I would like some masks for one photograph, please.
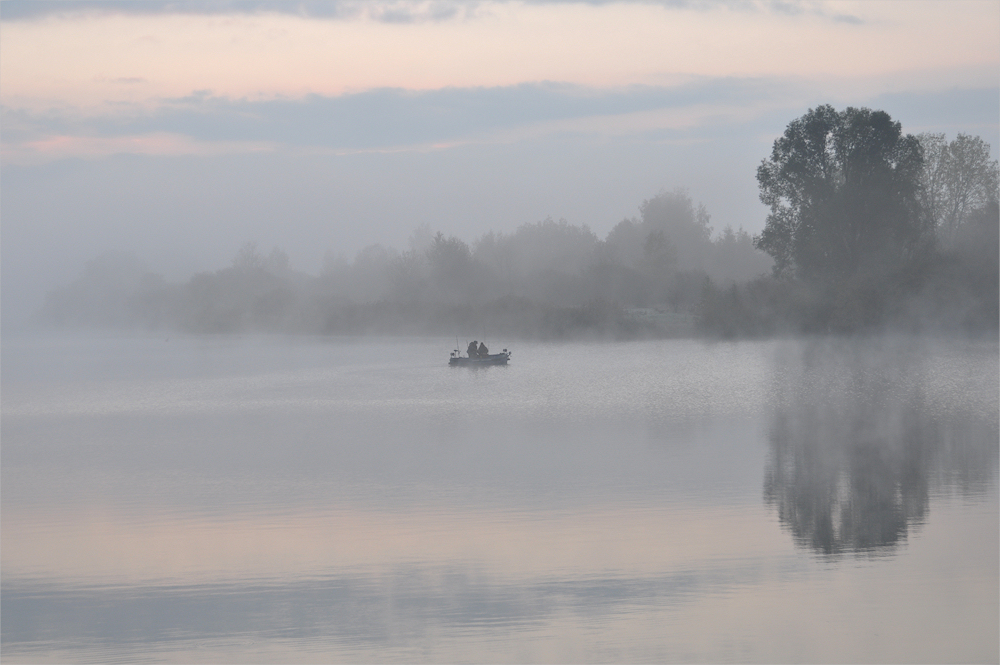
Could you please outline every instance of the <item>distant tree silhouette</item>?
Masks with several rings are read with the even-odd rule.
[[[267,266],[267,259],[263,254],[259,252],[256,241],[246,241],[239,249],[233,259],[232,263],[233,267],[239,270],[245,270],[263,268]]]
[[[997,160],[990,160],[990,146],[980,138],[959,133],[954,141],[948,142],[943,134],[926,133],[918,135],[924,152],[925,165],[922,175],[922,204],[937,228],[941,238],[948,242],[954,241],[957,230],[973,212],[984,209],[989,203],[998,201],[1000,185],[1000,171]]]
[[[516,269],[526,276],[542,272],[554,272],[568,274],[578,273],[592,262],[593,252],[599,240],[587,225],[575,226],[563,219],[556,222],[550,217],[538,222],[522,224],[511,237],[510,241]]]
[[[420,299],[426,287],[426,279],[424,273],[424,264],[427,258],[416,250],[409,250],[394,257],[390,273],[391,277],[391,294],[396,301],[416,301]]]
[[[496,285],[502,293],[509,294],[513,291],[515,276],[515,255],[512,235],[495,232],[491,230],[479,238],[475,243],[474,257],[488,267],[493,273]]]
[[[769,273],[773,262],[771,258],[754,247],[752,236],[741,227],[735,230],[728,224],[713,242],[712,262],[706,268],[713,278],[725,282],[742,282],[759,277],[760,275]]]
[[[792,273],[811,282],[830,283],[853,279],[860,273],[876,278],[899,269],[926,249],[933,238],[933,227],[921,210],[920,191],[923,161],[919,139],[902,133],[901,126],[886,113],[865,108],[849,108],[840,112],[828,105],[815,108],[789,124],[781,138],[775,140],[770,158],[763,161],[757,172],[761,201],[771,208],[763,231],[755,240],[755,246],[775,258],[775,273]]]
[[[429,260],[433,269],[444,279],[460,279],[465,276],[473,260],[471,250],[465,242],[454,236],[446,237],[439,231],[434,237],[430,246],[426,251]]]
[[[390,248],[385,247],[380,244],[372,244],[359,251],[351,265],[350,276],[350,288],[348,292],[352,299],[360,301],[373,301],[385,298],[392,288],[392,267],[398,256],[398,252]]]
[[[434,294],[437,298],[466,300],[475,296],[481,281],[481,277],[469,245],[455,236],[446,237],[439,231],[426,251],[431,273],[431,278],[434,288]]]
[[[163,277],[149,271],[146,265],[131,253],[121,252],[105,252],[88,262],[77,279],[70,284],[49,292],[37,319],[41,324],[59,327],[134,327],[157,328],[166,324],[171,314],[173,292],[167,287]]]
[[[934,279],[928,283],[921,303],[925,317],[946,322],[970,332],[996,330],[1000,322],[1000,223],[1000,206],[995,200],[966,214],[964,220],[956,226],[951,235],[942,245],[935,267]]]
[[[644,257],[651,235],[660,235],[674,249],[667,251],[676,257],[678,269],[704,269],[707,258],[711,251],[710,238],[713,230],[709,223],[711,217],[703,203],[695,206],[688,191],[682,188],[678,188],[671,191],[662,191],[655,196],[642,202],[639,207],[641,222],[641,240]]]
[[[288,274],[289,270],[289,258],[286,252],[275,246],[266,259],[265,267],[274,274],[280,276]]]

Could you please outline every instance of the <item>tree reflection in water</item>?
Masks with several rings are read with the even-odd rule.
[[[934,408],[925,395],[925,368],[890,366],[883,359],[848,353],[849,358],[836,357],[837,364],[806,362],[804,370],[778,373],[785,378],[778,387],[779,402],[772,419],[769,433],[770,447],[764,484],[764,501],[777,509],[780,523],[791,532],[798,545],[829,556],[847,553],[889,553],[906,541],[908,533],[923,524],[929,509],[929,496],[936,491],[957,491],[963,494],[977,494],[993,483],[999,436],[994,416]]]

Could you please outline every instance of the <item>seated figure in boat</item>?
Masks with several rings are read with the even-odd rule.
[[[468,345],[467,353],[469,358],[475,358],[478,354],[478,344],[476,340],[474,340]]]
[[[489,351],[484,342],[479,343],[478,353],[479,357],[484,358],[489,355]]]

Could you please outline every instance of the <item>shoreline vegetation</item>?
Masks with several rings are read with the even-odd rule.
[[[421,226],[414,231],[404,252],[372,244],[350,261],[328,250],[320,276],[311,276],[290,268],[288,256],[277,247],[265,256],[253,241],[242,244],[229,267],[197,274],[184,283],[169,283],[129,253],[106,253],[89,262],[77,281],[49,293],[34,322],[42,327],[156,330],[192,333],[279,333],[337,335],[453,335],[486,330],[493,336],[548,340],[602,338],[617,340],[684,337],[753,338],[803,334],[862,334],[892,331],[994,336],[1000,327],[1000,214],[997,167],[982,139],[961,134],[949,143],[942,134],[907,135],[883,111],[820,106],[790,123],[756,173],[762,200],[771,210],[759,237],[728,225],[716,234],[705,206],[695,204],[685,189],[666,190],[641,203],[638,216],[621,220],[602,241],[587,227],[549,218],[506,233],[489,232],[470,243]]]

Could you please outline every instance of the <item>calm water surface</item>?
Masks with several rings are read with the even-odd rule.
[[[2,579],[0,623],[3,661],[287,661],[827,661],[996,662],[1000,657],[998,493],[998,344],[932,340],[829,340],[717,343],[687,341],[575,344],[514,343],[511,366],[476,370],[445,365],[454,340],[341,340],[262,338],[7,338],[2,344]]]

